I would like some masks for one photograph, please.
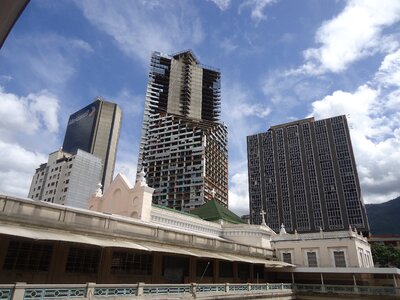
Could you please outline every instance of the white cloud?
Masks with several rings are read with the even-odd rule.
[[[327,96],[323,100],[312,102],[312,114],[318,119],[328,118],[337,115],[347,115],[349,118],[349,122],[354,130],[358,131],[364,136],[372,138],[391,133],[391,130],[384,126],[387,121],[384,119],[383,112],[381,108],[383,104],[379,101],[379,92],[366,85],[362,85],[355,92],[351,93],[338,90]]]
[[[264,130],[263,122],[256,122],[255,119],[259,119],[264,120],[271,112],[269,106],[260,101],[254,101],[254,97],[251,92],[236,82],[227,79],[223,82],[228,82],[227,84],[223,83],[222,106],[222,121],[227,122],[228,130],[229,162],[229,172],[230,176],[229,185],[229,208],[239,215],[247,214],[249,200],[247,186],[247,156],[246,137]]]
[[[249,213],[249,205],[248,182],[248,177],[247,172],[242,172],[234,174],[231,178],[229,193],[229,209],[233,211],[238,215],[241,216]]]
[[[234,51],[238,48],[238,45],[235,43],[234,42],[232,38],[230,38],[224,37],[220,42],[220,46],[224,51],[227,55],[228,54]]]
[[[0,193],[9,194],[17,196],[27,197],[33,174],[40,163],[47,161],[47,157],[40,153],[32,152],[24,148],[17,144],[0,141]]]
[[[387,55],[384,59],[382,63],[376,76],[376,80],[384,86],[386,87],[389,86],[395,86],[400,87],[400,49],[398,49],[398,50],[394,52]]]
[[[0,181],[0,193],[11,194],[18,196],[26,197],[29,191],[31,180],[36,168],[42,163],[47,162],[47,156],[35,150],[41,148],[47,148],[53,144],[53,138],[56,134],[59,126],[58,119],[58,111],[59,107],[57,98],[46,90],[43,90],[37,93],[31,93],[26,96],[20,96],[6,92],[0,87]],[[43,147],[37,147],[38,144]]]
[[[394,47],[398,46],[398,41],[389,35],[381,35],[384,29],[400,20],[400,1],[396,0],[371,1],[355,0],[350,0],[340,14],[323,24],[318,30],[315,37],[316,42],[321,45],[319,48],[311,48],[304,51],[304,55],[306,62],[298,71],[314,74],[322,73],[327,71],[338,72],[345,70],[350,64],[362,58],[373,54],[379,51],[392,51]]]
[[[251,104],[243,102],[239,102],[234,106],[236,107],[231,107],[231,109],[229,112],[230,117],[234,120],[241,119],[243,119],[247,117],[253,117],[264,118],[270,114],[271,113],[271,109],[267,106],[265,106],[259,103],[253,104]]]
[[[208,0],[214,3],[219,9],[223,11],[229,8],[231,3],[231,0]]]
[[[32,93],[23,98],[11,93],[6,93],[2,87],[0,87],[0,130],[3,134],[3,137],[18,133],[32,134],[42,127],[51,133],[57,132],[59,127],[58,116],[57,118],[59,106],[57,97],[45,90],[43,90],[38,93]]]
[[[119,48],[129,56],[140,59],[143,63],[147,65],[151,52],[156,51],[171,53],[193,47],[202,41],[203,37],[202,26],[194,8],[188,3],[184,1],[143,1],[76,1],[76,3],[82,10],[85,17],[98,28],[112,37],[116,42]]]
[[[257,24],[267,18],[264,12],[265,8],[269,5],[271,5],[277,2],[277,0],[246,0],[240,5],[239,10],[239,14],[243,8],[250,8],[251,12],[251,19]]]
[[[246,144],[243,142],[246,140],[246,136],[256,133],[261,130],[259,122],[255,122],[253,118],[264,118],[271,113],[270,107],[260,101],[254,101],[254,97],[251,92],[243,87],[238,83],[232,81],[226,80],[230,84],[223,84],[222,90],[225,92],[222,95],[222,119],[227,125],[229,129],[229,148],[234,150],[229,153],[235,153],[236,157],[230,154],[230,158],[238,159],[240,160],[246,157]]]
[[[261,88],[263,93],[271,103],[272,109],[274,109],[274,117],[279,120],[289,119],[289,116],[296,115],[299,109],[303,109],[305,103],[324,96],[331,85],[330,79],[323,76],[316,78],[307,77],[302,74],[287,74],[287,72],[272,71],[261,81]]]

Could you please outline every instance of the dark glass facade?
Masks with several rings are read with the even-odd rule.
[[[94,135],[96,127],[96,121],[99,115],[99,111],[100,101],[96,101],[75,113],[70,116],[67,127],[63,145],[63,151],[74,154],[79,149],[83,150],[87,152],[91,153],[94,140]]]
[[[266,222],[274,231],[279,231],[280,225],[284,224],[287,231],[310,232],[317,231],[321,228],[328,231],[349,229],[349,225],[368,234],[369,226],[363,201],[346,118],[344,115],[317,121],[311,118],[271,127],[267,132],[247,137],[249,194],[250,198],[250,223],[261,224],[261,210],[266,211]]]
[[[63,145],[63,151],[73,154],[79,149],[83,150],[96,156],[102,159],[103,168],[101,184],[103,185],[103,191],[111,183],[113,176],[122,115],[120,108],[114,103],[108,102],[98,98],[92,103],[71,115],[69,119]]]

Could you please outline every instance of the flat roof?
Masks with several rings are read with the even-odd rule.
[[[296,273],[328,273],[351,274],[387,274],[400,275],[400,269],[396,268],[362,268],[348,267],[344,268],[326,267],[295,267],[290,270],[291,272]]]

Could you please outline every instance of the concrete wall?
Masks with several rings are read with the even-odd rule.
[[[277,240],[272,240],[272,246],[276,251],[276,255],[281,261],[283,258],[283,253],[291,253],[292,263],[298,266],[308,267],[307,252],[316,252],[318,267],[335,267],[335,264],[333,254],[334,251],[343,251],[345,255],[346,267],[355,267],[359,268],[364,267],[374,267],[373,263],[370,246],[366,240],[357,234],[342,232],[338,232],[336,236],[333,232],[331,233],[321,233],[320,238],[317,233],[313,239],[310,235],[303,234],[305,235],[298,234],[297,239],[295,235],[288,235],[287,239],[283,236],[277,236]]]

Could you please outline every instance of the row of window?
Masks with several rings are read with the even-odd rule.
[[[26,242],[22,241],[10,241],[3,265],[3,270],[30,271],[36,272],[39,271],[49,271],[51,261],[54,250],[52,244]],[[152,266],[152,260],[151,255],[146,254],[118,251],[114,251],[112,256],[111,273],[142,274],[151,274]],[[96,273],[97,271],[101,256],[101,250],[96,248],[70,247],[65,268],[65,272],[82,273]]]
[[[30,242],[14,241],[10,241],[9,245],[3,266],[3,270],[12,271],[18,271],[45,272],[49,271],[51,261],[53,253],[53,246],[50,244],[38,244]],[[111,274],[151,275],[152,271],[153,261],[151,254],[120,251],[114,251],[112,255],[111,264]],[[65,268],[65,272],[74,273],[96,273],[101,259],[101,250],[96,248],[74,247],[70,247]],[[189,258],[176,257],[170,256],[163,256],[163,276],[167,269],[173,269],[181,266],[185,271],[186,277],[189,273]],[[214,264],[213,260],[196,260],[196,273],[197,277],[212,277],[214,273]],[[233,262],[225,261],[219,261],[219,276],[223,278],[234,277],[234,273]],[[238,276],[247,280],[249,278],[250,264],[238,263]],[[264,266],[254,265],[254,277],[263,278],[264,274]]]
[[[332,252],[332,256],[334,264],[334,267],[347,267],[345,251],[343,250],[333,250]],[[317,251],[313,251],[311,250],[309,251],[305,251],[306,266],[310,267],[319,267],[319,261]],[[293,252],[291,251],[286,251],[288,252],[283,251],[282,253],[281,251],[281,258],[284,262],[292,264],[295,263],[293,259]]]

